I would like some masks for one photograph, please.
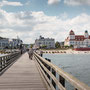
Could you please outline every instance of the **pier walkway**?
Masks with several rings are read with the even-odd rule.
[[[0,76],[0,90],[47,90],[46,86],[41,77],[39,73],[35,64],[35,61],[29,59],[28,54],[26,53],[24,54],[10,67],[4,74]]]

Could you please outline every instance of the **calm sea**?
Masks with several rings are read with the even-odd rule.
[[[77,78],[81,81],[85,83],[89,86],[90,86],[90,54],[44,54],[44,56],[42,57],[51,59],[51,62],[56,65],[63,69],[64,71],[69,73],[76,77]]]

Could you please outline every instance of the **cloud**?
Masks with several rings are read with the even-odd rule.
[[[0,7],[7,6],[7,5],[10,6],[22,6],[24,5],[20,2],[13,2],[5,0],[1,0],[3,1],[0,1]]]
[[[68,5],[76,6],[83,5],[90,5],[90,0],[64,0],[64,3]]]
[[[59,3],[61,0],[48,0],[48,4],[51,5]]]
[[[41,35],[45,37],[55,38],[56,41],[63,41],[68,35],[70,30],[72,29],[74,30],[76,34],[83,34],[84,36],[84,31],[87,30],[90,32],[90,15],[88,15],[84,13],[80,14],[80,15],[73,18],[69,19],[67,14],[65,13],[64,13],[59,16],[47,16],[43,11],[33,12],[30,11],[26,12],[11,13],[0,9],[0,36],[12,38],[16,38],[18,34],[18,36],[25,42],[23,43],[34,43],[34,40],[40,36]],[[62,18],[64,18],[63,15],[65,15],[65,19]]]

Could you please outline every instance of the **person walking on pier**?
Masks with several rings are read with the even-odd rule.
[[[33,55],[33,50],[34,49],[30,48],[28,53],[29,55],[29,57],[32,61]]]
[[[40,50],[40,55],[42,58],[43,54],[43,51]]]

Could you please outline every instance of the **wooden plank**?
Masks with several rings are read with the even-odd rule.
[[[28,54],[26,53],[20,57],[17,61],[17,62],[14,63],[13,66],[12,66],[1,76],[0,77],[0,90],[47,90],[46,86],[41,77],[37,69],[34,61],[29,59]]]

